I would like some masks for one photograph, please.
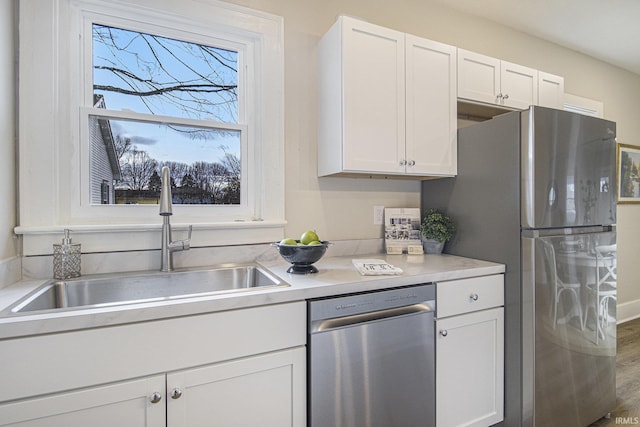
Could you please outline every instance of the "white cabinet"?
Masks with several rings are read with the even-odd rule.
[[[125,426],[130,427],[183,427],[203,425],[222,426],[238,425],[243,426],[261,425],[270,426],[304,426],[304,421],[305,389],[305,348],[297,348],[198,368],[92,388],[14,403],[0,405],[0,426],[43,427]]]
[[[502,275],[489,276],[437,283],[436,360],[436,423],[437,427],[466,426],[488,426],[502,421],[504,416],[504,327],[503,310],[504,280]]]
[[[457,171],[457,117],[456,86],[457,76],[455,47],[406,34],[405,38],[406,58],[405,82],[406,92],[406,134],[405,157],[407,161],[406,173],[411,174],[443,176],[455,175]]]
[[[306,424],[306,306],[303,301],[102,328],[0,341],[0,354],[8,355],[0,366],[4,386],[0,390],[0,425],[81,427],[88,426],[132,426],[263,425],[302,427]]]
[[[347,17],[340,17],[319,43],[318,54],[320,68],[318,162],[318,176],[363,174],[370,175],[448,176],[456,174],[456,48]]]
[[[129,381],[72,392],[0,405],[0,425],[5,426],[36,427],[82,427],[86,426],[105,427],[121,426],[134,427],[165,427],[166,421],[164,393],[152,398],[153,391],[163,393],[165,388],[165,375],[158,375],[152,377]]]
[[[306,353],[304,347],[291,350],[282,351],[201,368],[185,370],[167,375],[167,427],[212,426],[262,426],[303,427],[305,423],[306,387],[304,378],[306,377],[305,364]]]
[[[518,109],[524,109],[538,104],[538,71],[534,69],[494,58],[474,52],[458,49],[458,97],[467,100],[492,104]]]
[[[540,71],[538,71],[538,105],[545,107],[560,109],[564,108],[565,95],[564,90],[564,79],[563,77]]]

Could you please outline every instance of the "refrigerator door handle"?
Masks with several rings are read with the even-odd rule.
[[[601,225],[597,226],[576,227],[566,228],[530,229],[522,229],[521,233],[521,237],[526,238],[533,238],[569,235],[576,235],[592,233],[608,232],[615,231],[616,229],[615,225]]]

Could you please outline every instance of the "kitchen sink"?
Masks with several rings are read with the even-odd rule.
[[[67,280],[51,280],[7,309],[4,314],[71,308],[85,308],[157,301],[244,291],[289,286],[260,267],[253,265],[244,265],[203,270],[188,270],[165,273],[156,272],[142,273],[133,273]]]

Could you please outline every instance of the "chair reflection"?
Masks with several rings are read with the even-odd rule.
[[[616,244],[610,245],[597,246],[595,249],[595,274],[588,276],[593,278],[592,282],[586,284],[585,289],[587,295],[584,312],[583,328],[586,326],[590,311],[595,315],[595,339],[597,344],[601,336],[604,340],[606,336],[605,332],[610,320],[610,301],[616,302],[617,284],[617,249]]]
[[[554,330],[559,321],[558,316],[558,307],[561,303],[561,297],[563,293],[568,293],[573,300],[571,312],[567,313],[564,317],[568,320],[576,315],[579,317],[581,329],[584,327],[582,310],[582,306],[580,302],[580,292],[581,284],[577,279],[574,281],[567,277],[562,278],[558,271],[555,250],[553,245],[549,242],[541,240],[544,253],[544,258],[547,265],[549,277],[553,287],[553,295],[554,299],[552,307],[553,326]]]

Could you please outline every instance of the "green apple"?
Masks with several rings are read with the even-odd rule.
[[[320,239],[315,231],[308,230],[303,233],[300,238],[300,242],[305,245],[307,245],[312,242],[316,241],[320,241]]]
[[[293,246],[297,245],[297,244],[296,240],[290,238],[286,238],[282,240],[281,240],[279,244],[282,245],[293,245]]]
[[[322,244],[321,242],[316,240],[317,241],[313,241],[308,244],[310,246],[316,245],[320,245]]]

